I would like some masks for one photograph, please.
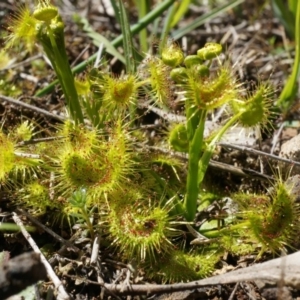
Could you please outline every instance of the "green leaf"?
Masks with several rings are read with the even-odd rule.
[[[182,1],[181,1],[179,6],[176,12],[173,17],[173,19],[171,23],[171,28],[172,28],[177,25],[177,24],[183,16],[187,11],[192,1],[190,0],[184,0]]]
[[[167,42],[167,39],[170,34],[171,24],[173,19],[176,12],[176,9],[178,5],[177,1],[169,10],[165,19],[163,29],[162,31],[160,40],[161,40],[159,51],[160,54],[164,46]]]

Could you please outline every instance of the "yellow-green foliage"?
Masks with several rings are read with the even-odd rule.
[[[25,184],[23,188],[18,191],[18,195],[19,203],[28,207],[32,209],[34,214],[45,214],[48,208],[53,208],[62,209],[62,205],[58,201],[50,200],[49,186],[42,184],[38,181],[32,181],[31,183]]]
[[[15,160],[14,149],[14,145],[12,141],[2,132],[0,132],[0,181],[3,181],[6,177],[9,172],[13,169]]]
[[[170,239],[179,233],[176,229],[176,223],[169,215],[169,210],[166,206],[160,207],[157,202],[151,203],[146,194],[144,195],[137,191],[132,190],[129,186],[129,190],[124,190],[121,197],[117,197],[118,200],[112,203],[110,212],[108,216],[108,221],[109,231],[113,239],[113,244],[118,246],[125,257],[130,259],[133,258],[143,260],[147,258],[154,260],[159,256],[170,251],[173,247]]]
[[[68,140],[62,140],[60,145],[59,154],[55,160],[58,165],[59,181],[58,186],[65,192],[83,187],[89,188],[88,193],[95,198],[120,186],[123,181],[129,176],[133,168],[133,163],[131,159],[129,143],[127,139],[127,135],[126,131],[118,121],[116,121],[108,139],[104,134],[100,134],[95,130],[88,130],[79,124],[75,126],[68,122],[61,133],[65,135]]]
[[[149,266],[148,264],[145,268],[150,277],[160,280],[165,283],[173,283],[182,281],[185,282],[200,279],[209,276],[215,270],[217,262],[221,259],[218,254],[208,253],[203,254],[191,253],[185,253],[180,250],[176,250],[169,253],[161,257],[160,262]]]
[[[239,194],[234,197],[240,203],[243,220],[240,225],[238,223],[235,227],[242,237],[245,236],[251,239],[262,247],[261,252],[268,250],[278,253],[287,246],[291,246],[295,237],[299,234],[300,226],[300,213],[299,206],[295,201],[295,195],[291,195],[291,191],[280,179],[274,187],[274,191],[270,197],[263,195],[257,195]]]
[[[290,193],[282,183],[278,183],[272,196],[235,195],[241,211],[227,223],[226,227],[215,230],[221,236],[219,245],[201,247],[201,255],[193,249],[177,250],[185,219],[193,221],[199,202],[199,187],[217,143],[228,129],[239,122],[246,127],[268,122],[270,104],[268,100],[271,90],[268,85],[261,84],[256,92],[243,100],[241,88],[229,67],[225,67],[218,59],[212,62],[222,51],[221,44],[209,43],[197,51],[197,55],[186,56],[176,43],[170,42],[161,47],[161,55],[148,55],[135,74],[113,74],[103,67],[91,69],[83,80],[74,80],[64,47],[64,24],[57,8],[50,4],[50,0],[39,0],[33,12],[26,6],[21,7],[9,25],[10,32],[5,49],[17,44],[25,45],[30,52],[36,40],[40,42],[55,71],[65,97],[70,118],[53,135],[57,139],[40,145],[27,145],[35,137],[34,126],[28,122],[24,122],[7,134],[0,132],[0,182],[12,181],[19,187],[18,202],[30,207],[35,213],[45,213],[49,207],[73,216],[86,223],[92,240],[97,229],[92,221],[92,208],[104,216],[99,222],[106,226],[109,241],[125,259],[136,258],[143,263],[149,276],[167,282],[189,281],[211,275],[219,258],[219,254],[211,251],[227,251],[238,254],[247,254],[259,247],[277,252],[291,242],[299,230],[299,209]],[[186,115],[186,122],[171,127],[167,140],[160,139],[161,145],[170,144],[174,150],[189,153],[188,177],[179,160],[156,151],[155,147],[149,151],[144,149],[145,135],[134,133],[139,117],[137,110],[138,104],[163,107],[168,114],[171,105],[182,105]],[[207,141],[204,140],[205,119],[209,111],[231,103],[231,119]],[[2,60],[8,60],[1,52]],[[210,71],[213,64],[216,70]]]
[[[174,150],[182,152],[188,152],[189,143],[187,134],[187,130],[185,124],[181,123],[179,124],[178,124],[171,129],[169,135],[169,143],[172,147]]]

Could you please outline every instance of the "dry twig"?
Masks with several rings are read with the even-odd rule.
[[[49,263],[38,247],[33,239],[26,229],[21,220],[15,212],[13,212],[13,219],[18,226],[20,226],[21,231],[28,242],[31,246],[34,251],[35,252],[40,254],[41,260],[47,271],[47,273],[49,277],[52,281],[58,293],[57,296],[57,300],[68,300],[73,299],[67,293],[64,288],[62,283],[56,275],[54,271]]]

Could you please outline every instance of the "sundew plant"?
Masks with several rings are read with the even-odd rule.
[[[38,43],[50,61],[59,82],[66,104],[67,117],[47,141],[36,141],[37,131],[35,123],[27,121],[9,130],[3,129],[0,135],[0,178],[2,188],[14,194],[18,204],[28,209],[37,216],[54,211],[71,224],[79,220],[85,225],[92,241],[96,234],[101,234],[109,246],[126,261],[137,260],[150,278],[158,278],[163,282],[187,281],[211,275],[224,251],[236,254],[256,253],[260,255],[266,251],[277,253],[289,246],[299,231],[299,209],[289,188],[281,181],[275,184],[273,193],[269,195],[236,194],[232,196],[237,208],[234,214],[223,223],[208,231],[194,230],[205,243],[199,242],[197,248],[184,241],[188,228],[193,227],[202,192],[201,187],[211,158],[220,139],[233,125],[248,128],[268,125],[271,113],[273,90],[268,82],[260,82],[255,90],[247,91],[242,83],[236,79],[229,64],[222,59],[222,46],[217,43],[208,43],[194,54],[185,55],[179,45],[171,40],[164,40],[158,46],[158,54],[147,54],[138,66],[132,55],[132,41],[128,30],[123,28],[124,43],[127,47],[126,71],[114,75],[104,63],[96,68],[89,67],[85,75],[79,79],[72,73],[66,52],[64,37],[64,23],[56,7],[46,0],[39,1],[33,11],[26,6],[20,8],[9,24],[6,51],[21,43],[31,52],[34,47],[34,43]],[[157,145],[150,146],[145,143],[145,132],[139,121],[142,117],[139,110],[151,107],[169,114],[175,104],[183,113],[179,122],[168,124],[169,130],[160,135]],[[207,118],[221,107],[224,111],[219,129],[206,136],[204,134]],[[180,160],[161,148],[186,154],[188,158],[187,166]],[[121,0],[119,3],[122,19],[126,23],[126,14]]]

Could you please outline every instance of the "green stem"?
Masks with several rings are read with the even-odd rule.
[[[84,120],[77,92],[75,85],[74,78],[69,64],[64,42],[64,36],[60,37],[59,32],[56,39],[55,38],[52,30],[50,26],[48,26],[48,30],[49,36],[51,43],[56,67],[56,71],[59,79],[72,117],[75,122],[83,123]],[[58,49],[58,43],[61,48]],[[55,42],[57,39],[59,43]]]
[[[198,176],[199,157],[202,149],[204,130],[205,126],[205,122],[207,111],[203,110],[201,113],[200,120],[198,126],[195,131],[193,138],[189,146],[189,153],[188,170],[186,190],[186,195],[184,205],[185,206],[186,218],[188,221],[192,221],[194,218],[196,213],[198,193],[199,193]]]
[[[205,174],[209,164],[209,162],[213,153],[218,142],[231,126],[235,124],[239,118],[241,114],[236,114],[238,115],[233,116],[220,130],[213,139],[207,147],[202,156],[199,162],[199,165],[197,178],[198,182],[197,181],[198,186],[202,183]]]
[[[89,231],[90,231],[91,239],[94,240],[94,232],[93,225],[90,220],[89,216],[85,208],[81,208],[81,211],[83,216],[85,220]]]

